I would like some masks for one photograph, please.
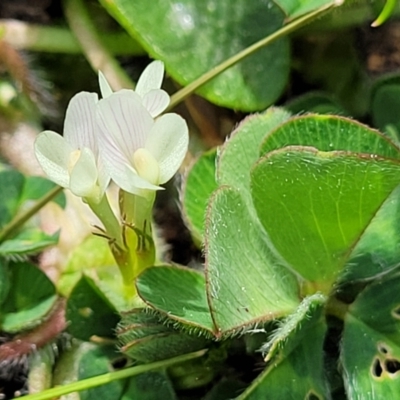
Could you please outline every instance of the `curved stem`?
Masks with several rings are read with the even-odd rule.
[[[101,70],[114,90],[118,90],[123,88],[134,89],[134,84],[130,78],[104,45],[101,40],[90,16],[82,0],[64,0],[64,10],[66,17],[71,29],[79,42],[88,61],[95,71]]]
[[[166,111],[167,112],[177,105],[180,102],[193,93],[203,85],[237,63],[264,47],[296,30],[335,7],[341,4],[337,1],[334,1],[326,5],[289,23],[274,33],[250,46],[226,60],[203,75],[171,96],[171,101],[169,106]]]
[[[0,232],[0,242],[4,241],[15,233],[20,227],[40,210],[44,206],[50,201],[57,195],[62,192],[63,188],[58,186],[56,186],[45,195],[34,203],[34,204],[23,212],[17,215],[7,224],[3,228]]]
[[[371,25],[373,27],[377,27],[383,24],[393,13],[395,9],[397,0],[386,0],[384,7],[381,12],[377,18]]]
[[[173,365],[197,358],[201,357],[205,354],[207,350],[201,350],[196,352],[183,355],[169,359],[148,364],[136,366],[90,378],[58,387],[53,388],[40,393],[24,396],[24,400],[45,400],[54,398],[74,392],[77,392],[89,389],[109,383],[114,381],[128,378],[137,375],[155,370],[168,368]]]

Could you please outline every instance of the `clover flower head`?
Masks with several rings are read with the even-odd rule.
[[[63,137],[52,131],[45,131],[39,134],[35,142],[35,154],[42,168],[50,180],[65,188],[69,188],[75,195],[98,202],[102,197],[110,179],[99,158],[99,153],[96,135],[97,126],[96,119],[96,110],[98,98],[96,93],[80,92],[71,99],[66,112]]]
[[[112,180],[125,191],[138,195],[143,195],[143,190],[157,190],[162,189],[159,185],[168,181],[176,172],[184,159],[188,146],[188,127],[183,118],[173,113],[169,113],[154,119],[142,97],[138,93],[131,90],[120,90],[99,101],[98,106],[98,118],[100,138],[99,142],[101,155],[105,166]]]
[[[139,78],[136,86],[135,93],[139,95],[144,106],[148,111],[152,117],[156,117],[162,113],[166,109],[170,102],[170,97],[164,90],[160,90],[164,74],[164,65],[162,61],[156,60],[149,64],[145,69]],[[104,75],[99,70],[99,82],[101,93],[103,98],[109,97],[113,92]]]

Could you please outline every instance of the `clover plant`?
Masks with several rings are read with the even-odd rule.
[[[65,0],[64,14],[83,52],[98,79],[97,89],[75,93],[66,107],[62,135],[50,129],[37,129],[41,119],[30,121],[38,131],[31,148],[45,177],[32,176],[4,163],[0,175],[0,333],[0,364],[10,379],[14,368],[25,364],[27,399],[72,398],[250,400],[273,399],[396,399],[400,390],[400,117],[400,80],[396,72],[371,80],[342,54],[307,68],[307,58],[290,51],[319,34],[369,23],[377,27],[400,15],[398,3],[313,0],[197,1],[100,0],[104,13],[80,0]],[[174,184],[180,194],[174,197],[196,253],[185,266],[168,259],[154,214],[162,194],[171,199]],[[124,52],[103,39],[96,17],[108,18],[105,9],[135,41],[134,51],[146,65],[135,86],[113,55]],[[213,110],[232,109],[236,126],[219,145],[208,148],[198,131],[209,135],[213,124],[205,110],[212,104]],[[6,120],[27,122],[37,111],[31,99],[22,97],[30,111],[12,104],[0,86],[0,107],[7,109]],[[308,90],[293,98],[290,94],[293,68],[306,80],[325,82],[318,91]],[[344,70],[342,64],[354,72],[354,86],[343,88],[332,77]],[[64,215],[56,230],[47,229],[53,215]],[[74,227],[71,210],[83,220],[82,228]],[[196,106],[195,93],[208,101]],[[345,16],[358,14],[357,23]],[[186,108],[174,108],[185,99]],[[167,184],[178,173],[181,178]]]

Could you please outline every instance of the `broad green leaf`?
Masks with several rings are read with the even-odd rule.
[[[250,168],[259,158],[260,145],[265,136],[271,131],[278,127],[289,119],[290,115],[287,111],[277,108],[271,108],[263,113],[252,115],[248,117],[234,130],[229,139],[222,148],[218,159],[217,176],[218,184],[231,186],[242,191],[244,197],[250,190]]]
[[[82,340],[88,340],[94,335],[102,337],[113,337],[115,328],[120,319],[115,309],[93,280],[87,276],[83,275],[72,291],[68,300],[66,310],[66,318],[70,323],[67,330],[75,337]]]
[[[195,0],[154,0],[150,2],[146,0],[100,0],[103,5],[117,20],[143,47],[154,58],[164,61],[167,71],[176,81],[185,86],[220,63],[282,27],[284,14],[274,2],[269,0],[254,0],[250,2],[243,0],[222,0],[218,1],[210,0],[199,1]],[[281,94],[286,84],[289,70],[289,43],[287,38],[283,38],[264,48],[223,73],[201,88],[198,92],[212,102],[231,108],[247,111],[261,110],[273,103]]]
[[[400,154],[398,147],[380,133],[357,122],[342,117],[332,116],[307,115],[293,118],[279,127],[265,138],[263,145],[260,153],[264,154],[288,145],[300,145],[313,146],[323,151],[342,150],[375,154],[392,158],[399,158]],[[393,194],[378,213],[366,230],[362,238],[354,250],[345,272],[347,280],[365,278],[380,272],[384,269],[390,268],[398,257],[397,235],[396,218],[398,207],[398,196]]]
[[[57,186],[56,184],[49,180],[45,178],[38,176],[29,176],[25,178],[25,182],[23,190],[20,197],[21,204],[26,201],[31,200],[38,200],[49,192]],[[66,202],[66,198],[63,192],[54,197],[53,201],[61,207],[65,209]]]
[[[285,14],[291,18],[294,18],[307,13],[315,10],[327,4],[331,3],[331,0],[274,0],[285,12]]]
[[[398,147],[384,135],[358,122],[343,117],[328,115],[314,115],[310,115],[295,117],[283,124],[266,137],[261,147],[260,155],[264,155],[271,151],[288,146],[294,145],[311,146],[316,148],[321,151],[327,151],[342,150],[360,153],[372,154],[390,158],[400,159],[400,148]]]
[[[7,170],[0,172],[0,228],[7,224],[14,216],[18,210],[19,204],[20,195],[23,189],[25,179],[22,174],[14,170]]]
[[[153,400],[157,399],[168,400],[178,400],[170,380],[165,372],[158,371],[154,371],[135,376],[129,379],[127,386],[120,400],[130,400],[134,399],[147,400]]]
[[[137,279],[136,284],[139,296],[150,306],[166,316],[187,326],[190,331],[194,332],[197,330],[201,333],[216,333],[207,302],[205,277],[200,273],[191,269],[175,266],[157,266],[146,269]]]
[[[284,149],[270,153],[257,163],[252,172],[252,192],[254,204],[261,222],[270,237],[272,244],[293,269],[305,279],[316,283],[324,292],[329,291],[332,283],[345,264],[352,250],[383,203],[400,182],[400,164],[394,161],[365,155],[342,152],[319,152],[315,149],[297,147]]]
[[[323,312],[324,298],[318,295],[306,298],[293,315],[288,317],[278,331],[274,339],[281,350],[267,365],[266,369],[237,400],[285,399],[328,400],[331,398],[329,389],[324,371],[324,361],[323,348],[326,331],[326,324]]]
[[[366,288],[349,307],[345,317],[343,336],[341,342],[341,361],[346,390],[349,400],[356,399],[370,400],[381,399],[397,399],[400,388],[400,275],[396,274],[377,281]]]
[[[0,324],[2,330],[11,333],[30,328],[39,324],[52,308],[55,303],[57,298],[54,285],[45,274],[45,273],[35,266],[29,263],[9,263],[10,289],[4,303],[1,305]]]
[[[353,281],[363,279],[367,279],[380,274],[390,269],[397,264],[400,258],[400,226],[398,222],[400,218],[400,187],[397,187],[380,209],[369,225],[366,229],[360,240],[356,245],[344,270],[342,275],[341,280],[346,281]]]
[[[264,233],[258,224],[254,222],[243,198],[237,190],[227,187],[222,187],[213,194],[207,214],[206,237],[205,251],[207,291],[212,315],[219,333],[223,334],[242,329],[260,322],[270,320],[288,314],[294,310],[299,302],[297,283],[293,276],[272,253],[269,247]]]
[[[132,311],[123,313],[121,321],[116,332],[119,340],[122,346],[121,351],[136,360],[146,363],[167,359],[204,348],[208,342],[205,338],[196,334],[191,335],[168,324],[168,321],[162,322],[165,318],[151,310],[147,309],[133,309]]]
[[[200,245],[203,241],[205,213],[209,198],[213,191],[217,188],[217,184],[215,180],[215,176],[216,148],[200,155],[187,174],[183,191],[183,211],[192,235],[196,242]]]
[[[11,239],[5,241],[0,244],[0,256],[1,256],[13,259],[14,258],[18,259],[20,257],[37,253],[49,246],[57,244],[59,236],[58,232],[53,235],[48,235],[36,228],[31,228],[22,231]]]

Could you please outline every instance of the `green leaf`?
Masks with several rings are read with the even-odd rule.
[[[73,248],[70,254],[61,276],[57,284],[57,288],[61,294],[67,297],[81,277],[83,272],[91,276],[91,271],[95,271],[96,275],[100,274],[102,269],[107,266],[113,265],[115,262],[107,242],[108,241],[103,238],[90,234],[77,246]],[[114,281],[118,280],[114,275]]]
[[[298,336],[298,331],[304,323],[310,319],[310,317],[315,318],[314,312],[315,313],[317,309],[318,319],[321,315],[321,307],[323,307],[327,299],[324,295],[317,293],[303,299],[294,312],[286,317],[283,321],[280,321],[278,327],[269,338],[269,341],[262,346],[261,350],[266,356],[265,361],[270,361],[283,347],[286,354],[290,353],[294,344],[297,345],[297,342],[293,342],[293,337]]]
[[[38,200],[49,192],[57,186],[56,184],[49,180],[45,178],[38,176],[29,176],[25,178],[25,182],[21,196],[20,200],[21,204],[26,201],[31,200]],[[61,207],[65,209],[66,203],[66,199],[65,194],[62,192],[52,200]]]
[[[220,334],[238,330],[251,325],[286,315],[294,310],[299,302],[298,295],[297,281],[294,277],[270,251],[265,234],[258,224],[254,222],[243,198],[237,190],[227,187],[222,187],[213,194],[207,214],[206,242],[205,247],[207,292],[213,319]]]
[[[167,400],[177,400],[177,398],[170,380],[165,372],[153,371],[130,378],[126,389],[121,399],[122,400],[133,400],[131,399],[150,400],[158,399]]]
[[[299,96],[285,103],[285,109],[289,110],[293,114],[299,114],[309,112],[320,114],[331,114],[348,115],[348,112],[343,108],[335,97],[330,94],[326,92],[318,91],[312,91]]]
[[[23,256],[37,253],[49,246],[57,244],[59,237],[59,233],[52,235],[48,235],[41,231],[37,229],[33,228],[24,230],[11,239],[5,241],[0,244],[0,256],[11,258],[17,258]]]
[[[146,269],[137,279],[136,284],[139,295],[148,305],[172,319],[186,325],[193,332],[197,331],[205,333],[216,333],[207,302],[206,291],[206,284],[204,275],[196,271],[187,268],[175,266],[157,266]]]
[[[204,229],[205,213],[209,198],[217,186],[215,178],[216,148],[204,153],[198,158],[189,171],[186,177],[185,184],[183,190],[183,210],[192,235],[197,244],[201,244],[203,241]]]
[[[375,89],[372,101],[371,108],[374,125],[381,130],[385,130],[388,125],[394,126],[400,132],[400,119],[398,111],[400,108],[400,84],[388,83],[381,85]]]
[[[315,10],[321,7],[330,3],[330,0],[274,0],[285,12],[288,17],[294,18],[307,13]]]
[[[93,280],[84,274],[72,291],[67,303],[66,312],[66,318],[69,323],[68,330],[73,336],[82,340],[88,340],[94,335],[102,337],[113,337],[115,328],[119,321],[119,317],[115,309]]]
[[[295,271],[307,280],[321,284],[320,290],[329,291],[334,280],[347,261],[352,250],[378,210],[398,184],[400,177],[400,165],[392,160],[344,152],[320,152],[311,148],[287,148],[267,154],[255,166],[252,172],[252,196],[257,213],[275,248]]]
[[[1,307],[0,324],[2,330],[12,333],[38,325],[55,304],[57,298],[54,285],[45,274],[45,273],[35,266],[29,263],[10,263],[8,268],[9,276],[9,284],[12,289],[8,293],[8,295]]]
[[[289,119],[290,115],[287,111],[277,108],[269,108],[265,113],[251,115],[241,122],[231,135],[229,139],[222,148],[218,159],[217,178],[219,185],[228,185],[236,188],[242,191],[244,197],[250,190],[250,168],[259,158],[259,151],[260,145],[264,137],[273,130]]]
[[[207,346],[208,340],[195,334],[191,335],[172,326],[168,321],[162,322],[166,318],[148,309],[133,309],[132,311],[123,313],[121,322],[118,326],[117,333],[118,338],[122,345],[121,351],[136,360],[146,363],[167,359],[183,354],[199,350]]]
[[[103,5],[117,20],[143,47],[152,57],[164,61],[168,72],[176,81],[185,86],[223,61],[279,29],[283,25],[284,13],[270,0],[254,0],[250,2],[243,0],[237,0],[233,3],[229,0],[212,1],[180,0],[154,0],[150,2],[146,0],[100,0]],[[287,38],[283,38],[264,48],[223,73],[197,91],[211,102],[231,108],[248,111],[264,109],[278,98],[286,85],[289,69],[289,43]]]
[[[0,228],[7,224],[13,218],[17,211],[19,206],[19,201],[21,193],[22,192],[25,180],[24,176],[20,173],[14,170],[6,170],[1,172],[0,173],[0,188],[1,192],[0,199]]]
[[[400,274],[393,274],[370,285],[359,295],[354,303],[350,305],[345,317],[345,322],[341,346],[341,356],[340,356],[348,399],[360,399],[364,400],[397,398],[400,390],[400,289]]]
[[[341,281],[353,281],[363,279],[367,279],[380,274],[392,268],[397,264],[400,258],[400,227],[397,222],[400,218],[400,187],[397,187],[379,210],[363,234],[360,240],[356,245],[345,268],[341,277]]]
[[[400,148],[398,147],[384,135],[358,122],[343,117],[328,115],[310,115],[295,117],[283,124],[265,138],[260,151],[260,155],[264,155],[274,150],[293,145],[311,146],[316,148],[321,151],[345,150],[358,153],[372,154],[390,158],[400,159]]]
[[[79,361],[78,374],[78,380],[82,380],[109,372],[113,371],[112,361],[118,359],[118,353],[114,346],[96,346],[95,348],[83,354]],[[118,380],[120,381],[114,381],[104,385],[84,391],[80,392],[80,400],[105,399],[117,399],[121,398],[122,393],[125,381]]]
[[[267,366],[265,370],[237,400],[291,399],[320,400],[330,399],[330,393],[324,371],[323,347],[326,331],[326,324],[323,312],[324,298],[320,295],[315,295],[305,299],[296,311],[284,321],[273,339],[280,351]]]
[[[2,303],[6,298],[8,294],[8,292],[10,288],[10,278],[9,273],[8,264],[5,260],[0,258],[0,307]]]

